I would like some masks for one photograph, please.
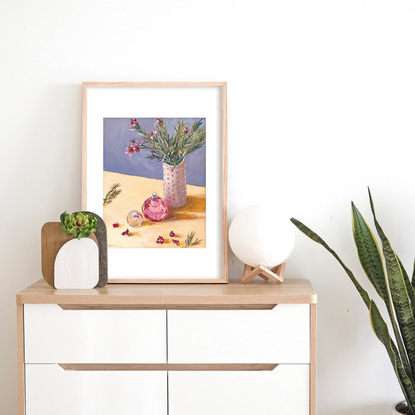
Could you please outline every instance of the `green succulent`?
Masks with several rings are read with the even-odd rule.
[[[375,212],[374,205],[369,189],[369,198],[374,224],[380,240],[380,248],[371,229],[355,205],[352,202],[352,225],[354,238],[358,256],[362,267],[370,282],[373,286],[380,300],[384,302],[385,308],[388,315],[389,325],[384,319],[375,301],[370,298],[369,294],[360,284],[352,272],[343,262],[334,250],[317,234],[301,222],[293,218],[291,220],[296,227],[311,239],[324,247],[337,260],[348,276],[360,295],[368,310],[370,323],[376,336],[385,347],[407,404],[406,413],[410,415],[415,415],[415,266],[411,279],[408,275],[378,221]],[[388,333],[391,328],[393,334]]]
[[[60,216],[60,220],[62,224],[60,230],[64,231],[68,236],[76,234],[78,240],[84,237],[88,237],[91,233],[96,231],[97,227],[97,219],[91,213],[83,212],[75,212],[70,215],[65,210]]]

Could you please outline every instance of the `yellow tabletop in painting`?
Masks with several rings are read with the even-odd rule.
[[[150,248],[182,248],[188,234],[195,232],[195,239],[201,240],[200,244],[191,247],[194,248],[206,248],[206,187],[187,185],[187,202],[183,207],[174,209],[169,207],[169,216],[161,222],[152,222],[144,218],[142,226],[138,227],[129,226],[126,219],[129,212],[136,209],[140,212],[144,201],[150,197],[155,191],[161,198],[163,194],[163,180],[153,179],[110,172],[104,172],[104,195],[114,183],[120,183],[122,191],[111,203],[104,206],[104,220],[107,226],[108,247],[133,248],[145,247]],[[156,243],[158,236],[164,237],[164,244]],[[126,229],[130,229],[128,235],[121,235]],[[173,239],[179,240],[179,245],[173,244]],[[173,238],[169,236],[172,230],[176,234]],[[119,227],[113,227],[113,223],[119,223]]]

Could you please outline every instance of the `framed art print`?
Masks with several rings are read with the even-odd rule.
[[[82,209],[96,213],[103,218],[107,229],[108,247],[108,283],[227,283],[227,211],[226,207],[227,177],[227,114],[226,83],[207,82],[203,83],[109,83],[87,82],[83,84],[83,164]]]

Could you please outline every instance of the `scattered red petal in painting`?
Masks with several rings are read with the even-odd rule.
[[[172,242],[176,245],[178,246],[180,242],[180,241],[176,239],[172,239]]]
[[[122,232],[122,235],[127,235],[128,237],[129,233],[129,229],[125,230],[127,231]]]
[[[155,158],[155,154],[153,152],[151,155],[152,158]]]
[[[113,228],[117,228],[121,226],[120,225],[119,223],[113,223]]]
[[[171,237],[175,237],[175,234],[172,230],[169,235]]]
[[[161,236],[159,236],[156,241],[156,243],[161,244],[165,243],[164,242],[164,238]]]

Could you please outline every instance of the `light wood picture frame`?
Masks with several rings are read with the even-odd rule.
[[[101,215],[107,226],[108,248],[108,283],[228,283],[227,196],[227,82],[83,82],[82,137],[82,209]]]

